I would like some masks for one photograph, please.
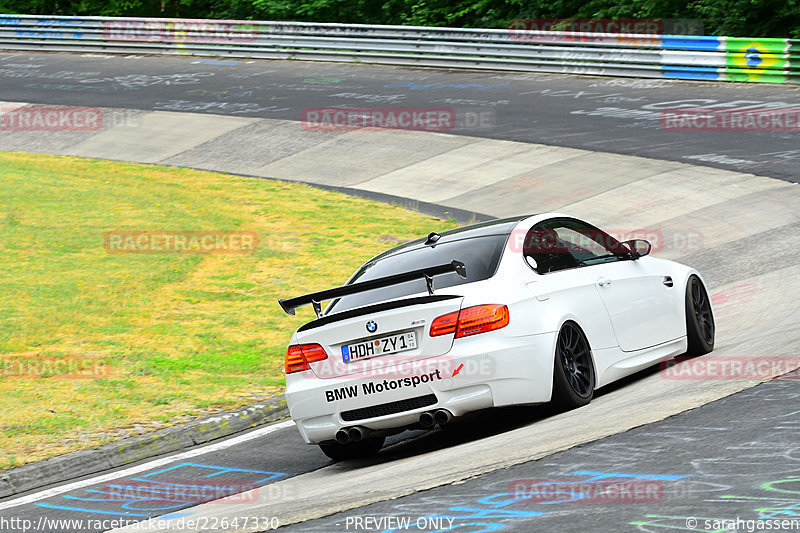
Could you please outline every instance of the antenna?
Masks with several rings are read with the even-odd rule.
[[[427,245],[432,245],[436,243],[441,237],[438,233],[432,232],[430,233],[429,233],[426,240],[424,244]]]

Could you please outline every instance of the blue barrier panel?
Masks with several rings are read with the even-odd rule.
[[[700,36],[662,35],[662,49],[679,50],[708,51],[724,50],[724,45],[720,38],[716,37]]]
[[[716,81],[722,79],[718,68],[712,67],[698,67],[662,65],[662,78],[668,78],[702,80]]]
[[[20,38],[31,39],[72,39],[79,40],[84,38],[84,34],[80,32],[68,31],[38,31],[16,30],[15,35]]]
[[[29,26],[52,27],[75,26],[81,26],[87,23],[85,20],[74,18],[67,19],[61,18],[42,18],[34,19],[25,17],[10,15],[2,15],[0,18],[0,26],[5,25],[22,25]]]

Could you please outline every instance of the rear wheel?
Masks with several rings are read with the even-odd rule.
[[[573,322],[566,322],[561,328],[556,342],[552,400],[556,407],[566,410],[582,406],[588,404],[592,399],[595,386],[595,377],[591,351],[588,341],[579,326]]]
[[[686,354],[690,356],[698,356],[711,352],[714,346],[715,332],[715,325],[709,297],[701,280],[696,276],[692,274],[687,283],[685,302],[686,316],[686,327],[688,347]]]
[[[385,439],[384,437],[369,437],[357,442],[352,442],[344,445],[334,442],[320,443],[319,446],[324,454],[335,461],[362,458],[374,456],[383,446]]]

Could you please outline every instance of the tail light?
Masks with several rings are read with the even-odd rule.
[[[488,304],[466,308],[459,311],[449,313],[438,317],[432,322],[429,333],[431,337],[455,333],[455,337],[458,338],[495,330],[500,329],[508,325],[510,320],[509,312],[506,305],[494,305]]]
[[[285,357],[285,373],[288,374],[311,369],[309,363],[327,359],[327,354],[320,344],[305,344],[303,345],[292,345],[288,347]]]
[[[430,334],[431,337],[450,334],[454,333],[456,331],[457,327],[459,312],[455,311],[438,317],[432,322],[429,335]]]

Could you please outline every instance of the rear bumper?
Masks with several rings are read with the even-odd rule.
[[[318,378],[310,371],[288,375],[286,397],[291,415],[305,441],[312,444],[334,439],[337,429],[356,425],[375,430],[389,430],[407,427],[416,423],[421,413],[437,409],[448,409],[455,417],[481,409],[516,404],[531,404],[547,402],[551,396],[555,333],[509,338],[499,332],[456,341],[450,353],[417,361],[413,365],[385,366],[372,373],[325,379]],[[421,407],[415,407],[427,396],[427,400]]]

